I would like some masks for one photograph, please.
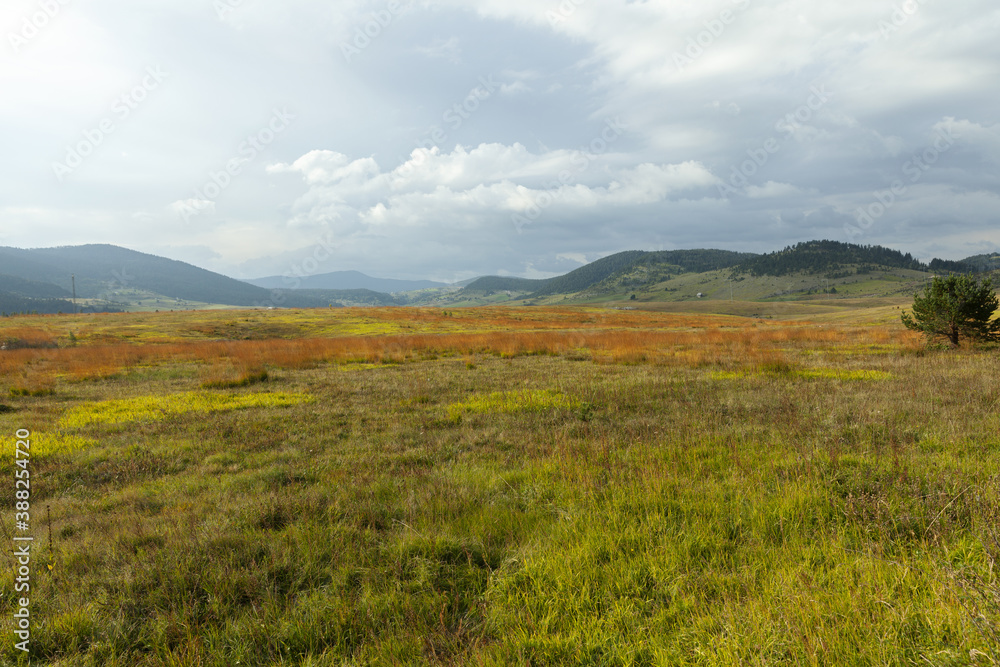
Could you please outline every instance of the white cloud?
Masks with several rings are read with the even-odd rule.
[[[0,121],[7,129],[0,185],[9,242],[27,245],[119,240],[140,247],[212,246],[222,257],[200,254],[215,268],[245,267],[249,258],[291,254],[329,232],[337,236],[336,268],[448,273],[564,270],[569,257],[595,257],[622,249],[660,245],[773,249],[809,237],[836,238],[853,213],[901,176],[902,164],[933,146],[935,132],[948,129],[959,139],[862,239],[897,246],[952,248],[956,258],[970,244],[994,242],[1000,187],[1000,123],[992,96],[1000,60],[1000,9],[993,0],[922,4],[895,29],[880,35],[880,22],[893,21],[893,6],[861,0],[646,1],[423,0],[386,20],[347,63],[342,51],[385,5],[364,0],[240,3],[221,20],[205,0],[150,0],[144,3],[71,3],[18,55],[5,54],[0,74]],[[162,87],[103,139],[65,184],[52,179],[51,164],[95,127],[150,64],[171,73]],[[276,107],[287,106],[297,120],[212,201],[194,194]],[[713,186],[773,139],[777,148],[747,178],[743,197],[720,200]],[[13,0],[0,8],[0,24],[15,27],[36,2]],[[592,155],[582,154],[616,116],[628,130]],[[172,213],[185,206],[207,209],[197,225],[185,225]],[[451,115],[485,79],[492,93]],[[514,229],[510,217],[537,211],[529,226]],[[810,103],[817,85],[831,92],[824,104]],[[189,25],[186,31],[161,31],[163,25]],[[675,53],[692,61],[680,71]]]
[[[746,193],[748,197],[757,199],[787,197],[793,197],[804,194],[802,190],[788,183],[781,183],[769,181],[762,186],[747,186]]]
[[[416,47],[417,52],[431,59],[442,59],[455,64],[460,64],[462,52],[457,37],[452,37],[446,40],[439,38],[432,41],[429,45]]]
[[[470,150],[460,146],[448,154],[435,149],[415,151],[407,162],[386,173],[370,158],[352,160],[341,154],[328,151],[313,151],[292,163],[269,167],[271,173],[299,172],[310,189],[298,202],[299,216],[312,220],[328,217],[332,207],[340,219],[353,206],[357,220],[369,227],[414,226],[445,229],[451,226],[466,228],[494,224],[496,216],[521,213],[540,206],[557,212],[596,207],[627,207],[663,201],[673,194],[714,185],[718,180],[703,165],[691,161],[673,165],[641,164],[631,168],[606,170],[594,173],[580,167],[588,165],[566,150],[534,154],[521,145],[484,144]],[[604,180],[603,184],[587,185],[576,180]]]

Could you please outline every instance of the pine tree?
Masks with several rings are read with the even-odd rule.
[[[981,282],[970,275],[951,275],[945,278],[937,277],[925,287],[923,296],[915,295],[912,316],[904,312],[901,318],[904,325],[909,329],[923,332],[929,339],[944,338],[956,347],[963,338],[984,341],[1000,341],[1000,320],[991,320],[1000,303],[991,281],[988,277]]]

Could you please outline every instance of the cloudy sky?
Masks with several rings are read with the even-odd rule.
[[[538,277],[562,273],[617,250],[710,247],[764,252],[816,238],[888,245],[925,257],[957,258],[1000,249],[1000,9],[995,0],[839,0],[251,0],[5,0],[0,6],[0,245],[27,247],[107,242],[178,259],[237,277],[355,269],[383,277],[455,280],[488,273]]]

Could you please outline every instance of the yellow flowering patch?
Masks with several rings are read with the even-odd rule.
[[[60,454],[66,454],[97,446],[98,442],[92,439],[70,434],[33,432],[29,439],[31,448],[27,450],[30,457],[43,457]],[[5,444],[5,451],[14,451],[15,441],[8,438]]]
[[[458,419],[462,413],[500,413],[541,412],[552,409],[561,408],[573,409],[580,406],[580,401],[555,390],[519,390],[521,391],[497,392],[474,396],[466,401],[455,403],[448,406],[447,410],[450,419]]]
[[[260,407],[285,407],[313,401],[313,396],[301,393],[264,393],[231,395],[203,392],[188,392],[179,394],[159,396],[146,396],[129,399],[114,400],[85,404],[72,409],[60,420],[60,426],[67,428],[76,428],[99,423],[117,424],[138,421],[155,421],[190,412],[211,412]]]
[[[397,368],[400,364],[370,363],[362,363],[358,362],[338,365],[337,368],[344,372],[353,372],[367,370],[386,368]]]
[[[722,380],[738,379],[755,376],[776,375],[785,375],[789,377],[807,379],[834,379],[848,381],[880,381],[889,379],[893,376],[888,372],[872,370],[848,370],[825,368],[812,368],[814,369],[791,370],[786,373],[770,373],[759,371],[753,371],[715,372],[711,374],[711,379]]]
[[[878,381],[890,379],[892,377],[890,373],[882,371],[872,370],[847,370],[824,368],[817,368],[815,369],[807,369],[799,371],[795,371],[795,375],[808,379],[819,378],[826,378],[853,381]]]

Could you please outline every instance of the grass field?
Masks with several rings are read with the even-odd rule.
[[[31,430],[31,664],[67,667],[450,664],[467,665],[995,665],[1000,658],[1000,591],[997,580],[1000,452],[1000,355],[996,349],[933,350],[901,327],[894,302],[856,303],[854,310],[819,302],[809,305],[753,304],[773,312],[725,314],[572,308],[401,309],[160,313],[0,318],[0,421],[4,558],[0,604],[0,664],[28,665],[27,656],[14,648],[15,533],[15,431]]]

